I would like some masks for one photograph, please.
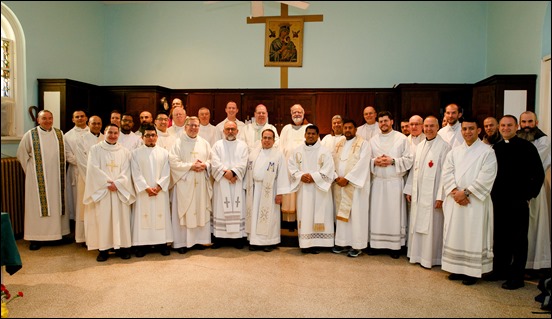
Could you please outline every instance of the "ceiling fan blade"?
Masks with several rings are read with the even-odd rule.
[[[263,1],[251,1],[251,13],[252,17],[259,17],[264,15]]]
[[[308,2],[304,1],[277,1],[287,5],[302,9],[306,9],[308,8],[310,4]]]

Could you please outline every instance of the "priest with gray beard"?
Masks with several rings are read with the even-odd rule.
[[[528,237],[529,243],[526,269],[546,269],[551,267],[550,224],[550,209],[544,183],[543,182],[539,195],[530,201],[530,217]],[[540,156],[545,173],[550,168],[551,160],[551,142],[549,137],[538,128],[538,120],[536,114],[530,111],[525,111],[520,116],[520,130],[517,131],[517,136],[534,144]]]
[[[243,188],[243,183],[246,170],[249,153],[247,144],[243,141],[236,138],[239,132],[237,123],[233,121],[225,121],[223,132],[226,137],[214,143],[211,152],[211,173],[214,179],[213,210],[213,219],[212,223],[213,243],[212,248],[217,248],[221,246],[223,239],[232,239],[233,246],[238,249],[242,249],[247,235],[245,229],[245,191]]]

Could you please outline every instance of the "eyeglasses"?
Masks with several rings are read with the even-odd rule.
[[[196,124],[186,124],[186,126],[188,126],[192,128],[197,128],[200,126]]]

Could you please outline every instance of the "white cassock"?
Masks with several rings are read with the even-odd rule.
[[[89,250],[103,250],[125,248],[131,247],[131,206],[135,201],[135,191],[131,179],[131,152],[119,143],[112,145],[103,141],[90,147],[87,169],[84,196],[85,212],[84,221],[85,225],[86,243]],[[117,191],[111,191],[107,188],[112,180],[117,187]]]
[[[366,123],[358,127],[357,130],[356,135],[362,137],[364,140],[369,141],[373,136],[381,134],[381,130],[377,122],[376,123],[369,125],[371,124]]]
[[[250,244],[262,246],[275,245],[281,243],[281,230],[280,205],[275,203],[275,197],[289,192],[289,180],[287,162],[282,152],[278,148],[263,149],[259,146],[253,150],[249,157],[245,184],[247,205],[246,218],[246,230]]]
[[[461,274],[479,278],[483,274],[491,271],[493,266],[493,207],[490,194],[497,172],[497,163],[494,150],[488,145],[477,139],[470,147],[465,143],[452,149],[447,155],[443,166],[442,179],[443,191],[446,197],[443,205],[444,219],[442,269],[450,273]],[[472,193],[469,197],[470,203],[466,206],[462,206],[456,203],[450,192],[456,188],[460,190],[467,189]]]
[[[336,221],[335,245],[343,247],[350,246],[354,249],[366,249],[369,239],[370,178],[371,178],[369,163],[371,152],[369,142],[357,136],[350,140],[341,139],[337,144],[335,149],[334,160],[337,175],[343,177],[350,182],[343,188],[335,183],[333,186],[333,191]]]
[[[427,268],[441,264],[443,241],[443,208],[434,208],[437,200],[444,201],[441,179],[442,168],[446,157],[451,148],[438,134],[433,140],[424,140],[418,145],[414,158],[414,163],[410,171],[403,194],[411,195],[411,202],[408,232],[408,248],[407,253],[410,263],[418,263]]]
[[[370,248],[383,249],[399,250],[406,244],[407,229],[406,200],[403,193],[404,185],[404,177],[412,166],[413,158],[409,144],[405,135],[399,132],[393,130],[387,134],[379,134],[372,137],[370,141],[371,151],[371,158],[370,165],[372,172],[370,202]],[[395,165],[390,165],[386,167],[374,166],[374,159],[385,154],[395,159]]]
[[[413,157],[416,152],[417,145],[419,145],[422,141],[426,140],[426,137],[424,133],[421,133],[421,134],[415,137],[410,134],[411,135],[407,136],[407,139],[411,147],[411,151],[413,155]]]
[[[159,146],[149,147],[143,145],[131,152],[131,172],[136,194],[136,200],[132,208],[132,218],[131,222],[132,234],[132,245],[136,246],[166,244],[173,241],[169,200],[169,194],[168,190],[170,181],[169,151]],[[158,185],[162,188],[156,196],[150,196],[146,191],[147,188],[156,187]]]
[[[84,230],[84,216],[85,206],[83,201],[85,186],[88,157],[89,150],[91,146],[104,140],[104,136],[101,132],[98,137],[90,132],[85,133],[81,135],[76,147],[75,154],[78,170],[77,193],[76,201],[75,230],[75,239],[76,243],[82,243],[86,242],[86,238]]]
[[[464,140],[461,133],[461,124],[458,120],[453,126],[449,125],[443,127],[438,131],[438,135],[439,135],[453,148],[464,143]]]
[[[211,244],[212,185],[210,174],[210,158],[211,148],[208,142],[199,136],[191,139],[185,132],[177,141],[169,153],[169,158],[171,170],[171,179],[174,186],[173,191],[172,208],[173,248],[177,249],[184,247],[190,248],[196,244]],[[193,164],[198,160],[206,164],[206,169],[201,172],[196,172],[191,169]]]
[[[290,124],[285,125],[280,134],[279,148],[284,154],[288,162],[290,157],[290,156],[298,146],[303,145],[305,141],[305,135],[306,127],[313,124],[309,124],[297,126]],[[282,220],[288,222],[294,222],[296,219],[296,195],[293,191],[293,193],[283,195],[281,207],[282,216]]]
[[[214,179],[213,210],[213,235],[218,238],[241,238],[246,237],[245,226],[245,191],[242,184],[245,176],[248,158],[248,149],[247,144],[241,140],[237,139],[233,141],[224,139],[216,141],[211,151],[211,173]],[[232,184],[223,176],[225,170],[232,170],[236,175],[237,179],[236,183]]]
[[[70,219],[76,220],[77,202],[78,201],[77,192],[78,176],[79,172],[77,166],[76,154],[76,149],[82,135],[89,132],[89,127],[87,126],[83,129],[75,126],[64,135],[64,139],[66,159],[67,164],[68,164],[66,176],[66,187],[65,191],[66,211],[69,213]]]
[[[225,123],[229,121],[226,117],[223,121],[219,122],[216,126],[216,135],[215,140],[217,141],[225,138],[225,136],[223,132]],[[241,131],[245,128],[246,124],[240,120],[236,119],[235,124],[236,122],[238,130],[238,134],[237,138],[243,140],[243,138],[241,135]],[[215,146],[211,143],[211,147]]]
[[[176,140],[176,135],[170,134],[167,129],[167,131],[166,132],[162,132],[156,129],[158,137],[156,145],[161,147],[167,150],[168,151],[170,151]]]
[[[527,258],[526,269],[538,269],[551,268],[551,245],[550,214],[549,199],[546,193],[545,180],[537,197],[530,200],[529,204],[530,212],[530,216],[528,234],[528,254]],[[551,161],[551,144],[549,136],[542,136],[533,142],[539,153],[543,166],[545,172],[550,169]]]
[[[344,135],[332,135],[328,134],[321,140],[321,144],[325,147],[333,154],[335,151],[335,147],[338,142],[346,138],[345,137]]]
[[[116,143],[120,144],[125,147],[130,151],[132,151],[142,145],[143,145],[143,141],[142,141],[141,137],[134,132],[131,131],[129,134],[125,134],[121,132],[120,132],[118,140],[118,142]]]
[[[47,241],[58,240],[70,233],[69,214],[64,211],[63,195],[65,187],[65,154],[62,130],[53,128],[49,131],[45,131],[38,126],[25,133],[20,142],[17,152],[17,157],[25,174],[25,207],[24,230],[24,239],[31,241]],[[44,181],[37,183],[37,177]]]
[[[262,133],[265,129],[269,129],[273,131],[275,135],[275,142],[273,147],[278,147],[279,143],[279,136],[276,128],[272,125],[267,122],[263,125],[259,125],[254,122],[244,126],[239,132],[241,139],[245,141],[249,148],[250,152],[257,147],[261,147],[261,138]]]
[[[216,131],[216,127],[213,125],[209,123],[208,125],[204,125],[200,124],[199,131],[198,135],[200,136],[208,142],[210,146],[214,145],[217,136]]]
[[[291,192],[297,192],[297,214],[298,234],[299,244],[300,248],[321,247],[333,247],[334,243],[334,224],[333,201],[331,187],[332,183],[335,178],[335,167],[331,152],[321,145],[319,140],[314,145],[308,146],[304,143],[296,148],[287,161],[290,174]],[[311,175],[314,181],[313,183],[305,183],[301,182],[301,176],[308,173]]]

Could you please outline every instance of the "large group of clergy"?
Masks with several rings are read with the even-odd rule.
[[[227,118],[215,126],[211,125],[209,108],[200,108],[197,116],[188,116],[180,99],[174,99],[169,114],[140,112],[140,129],[133,133],[134,118],[114,110],[103,132],[101,118],[77,109],[72,116],[75,126],[65,134],[53,126],[53,114],[45,109],[38,114],[38,126],[26,132],[19,146],[17,156],[26,174],[26,194],[24,239],[30,241],[30,250],[38,250],[45,242],[63,239],[71,233],[70,220],[74,220],[74,240],[99,253],[96,261],[103,262],[115,254],[122,258],[143,257],[154,248],[164,255],[169,255],[172,248],[182,255],[190,249],[217,248],[224,245],[270,252],[281,242],[281,222],[296,222],[299,247],[304,254],[319,254],[323,248],[354,258],[362,254],[388,254],[396,260],[405,247],[408,261],[429,269],[435,265],[450,273],[449,278],[470,286],[480,278],[505,281],[503,289],[516,289],[523,286],[524,269],[550,269],[550,215],[544,187],[544,173],[550,166],[550,139],[538,128],[536,115],[528,110],[517,117],[507,115],[500,119],[486,118],[482,128],[474,119],[462,118],[462,111],[455,103],[445,107],[446,126],[440,128],[440,120],[436,116],[421,117],[415,114],[404,124],[403,133],[393,129],[394,119],[389,111],[378,112],[370,105],[363,112],[365,122],[361,125],[337,115],[332,118],[332,133],[321,139],[318,127],[306,120],[304,109],[297,103],[290,108],[292,123],[285,126],[279,135],[275,127],[268,123],[268,110],[263,104],[256,106],[253,121],[245,123],[237,119],[238,105],[230,100],[225,109]]]

